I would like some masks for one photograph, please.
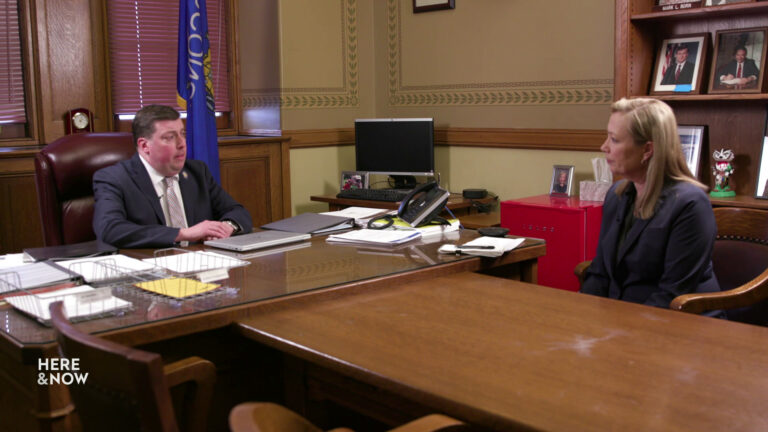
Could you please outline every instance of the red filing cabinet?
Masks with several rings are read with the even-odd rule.
[[[575,266],[580,262],[594,258],[598,241],[602,215],[602,202],[590,201],[581,201],[576,197],[552,197],[548,195],[541,195],[505,201],[500,203],[500,225],[510,229],[510,234],[529,237],[542,238],[546,241],[546,255],[538,259],[538,284],[578,292],[579,284],[573,272]]]

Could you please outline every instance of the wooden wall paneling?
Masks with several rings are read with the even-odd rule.
[[[82,107],[92,110],[96,109],[95,79],[93,51],[94,41],[90,1],[86,0],[69,0],[65,2],[58,0],[38,0],[36,4],[36,32],[38,43],[38,55],[40,82],[41,142],[48,143],[64,135],[64,115],[68,109]]]
[[[679,124],[694,125],[707,125],[707,135],[701,152],[698,179],[713,188],[714,186],[712,171],[713,162],[712,151],[724,148],[731,149],[735,155],[733,163],[734,171],[730,178],[730,186],[739,195],[754,196],[760,161],[763,139],[763,129],[766,122],[766,100],[713,100],[711,101],[668,101],[675,111]]]
[[[37,198],[34,174],[34,157],[35,151],[30,150],[21,152],[2,154],[0,158],[0,194],[3,204],[0,208],[0,254],[20,252],[25,248],[44,246],[43,242]]]
[[[283,218],[284,207],[283,203],[282,168],[282,152],[281,143],[286,138],[253,138],[234,137],[230,138],[221,138],[219,144],[220,162],[222,186],[239,202],[245,206],[251,214],[255,227]]]

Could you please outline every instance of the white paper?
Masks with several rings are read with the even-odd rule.
[[[61,261],[56,262],[61,266],[81,275],[87,282],[91,282],[117,278],[131,273],[151,270],[154,266],[149,263],[120,254],[106,256],[85,258]]]
[[[131,307],[132,303],[108,294],[109,288],[101,288],[97,290],[87,285],[80,286],[34,295],[24,295],[8,297],[5,300],[14,307],[45,322],[50,321],[49,305],[57,301],[63,301],[66,316],[70,319],[97,316],[113,311]]]
[[[492,246],[494,249],[462,249],[454,244],[446,244],[441,246],[437,251],[445,254],[453,254],[458,252],[464,254],[479,256],[494,257],[498,257],[520,245],[526,239],[522,238],[507,238],[483,236],[462,245],[460,246]]]
[[[244,261],[214,252],[196,252],[169,255],[156,258],[149,258],[142,261],[178,273],[198,273],[204,271],[215,269],[235,267],[250,264],[246,261]]]
[[[373,244],[387,244],[394,245],[404,243],[413,240],[421,238],[421,232],[414,230],[384,230],[362,229],[360,230],[350,231],[342,234],[330,235],[326,238],[326,242]]]

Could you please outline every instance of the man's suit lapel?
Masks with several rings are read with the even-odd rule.
[[[133,155],[130,161],[130,167],[132,171],[132,175],[131,177],[136,184],[138,188],[147,199],[156,216],[161,223],[165,226],[165,218],[155,189],[148,174],[146,169],[141,161],[138,153]]]

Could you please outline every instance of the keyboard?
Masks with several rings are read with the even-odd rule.
[[[336,197],[339,198],[366,200],[392,202],[398,202],[403,200],[407,196],[408,192],[406,191],[390,189],[350,189],[348,190],[344,190],[338,193]]]

